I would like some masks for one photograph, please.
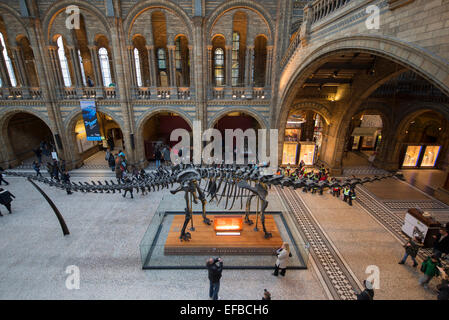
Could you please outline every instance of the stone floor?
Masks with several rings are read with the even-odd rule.
[[[143,196],[138,195],[133,199],[125,199],[118,194],[88,194],[76,193],[69,196],[63,191],[41,186],[59,208],[64,217],[71,232],[70,236],[63,236],[56,218],[48,205],[34,188],[22,178],[6,177],[11,184],[7,187],[17,198],[13,203],[13,214],[0,217],[0,299],[207,299],[207,270],[158,270],[142,271],[139,244],[162,198],[169,195],[167,190]],[[275,278],[266,270],[225,270],[219,295],[225,299],[260,299],[264,288],[271,291],[273,299],[342,299],[353,298],[353,293],[369,275],[365,273],[367,266],[372,265],[378,266],[380,271],[380,289],[376,290],[376,299],[435,299],[434,282],[430,290],[425,290],[417,284],[419,272],[409,265],[403,266],[397,264],[403,253],[401,239],[371,214],[365,201],[357,201],[353,207],[327,194],[319,196],[286,189],[275,188],[270,191],[270,210],[280,210],[297,220],[298,228],[312,249],[307,270],[289,270],[285,278]],[[412,186],[393,178],[384,184],[377,182],[365,187],[363,193],[369,195],[374,207],[381,205],[387,216],[396,219],[405,211],[399,206],[411,199],[426,204],[433,200]],[[68,274],[64,271],[70,264],[80,267],[80,290],[68,290],[65,285]],[[72,181],[90,181],[89,171],[72,171]],[[444,207],[431,212],[437,212],[441,219],[449,218],[449,210]],[[98,180],[101,174],[93,171],[92,175]],[[392,192],[396,197],[387,197]]]

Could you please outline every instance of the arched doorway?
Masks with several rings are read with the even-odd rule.
[[[108,163],[105,158],[106,149],[109,149],[113,154],[117,154],[121,150],[125,152],[124,139],[122,131],[118,123],[110,116],[97,110],[97,117],[100,131],[101,141],[93,141],[89,139],[82,114],[80,114],[72,120],[72,126],[70,126],[70,132],[74,146],[75,154],[77,154],[81,161],[84,167],[108,168]]]
[[[144,154],[145,160],[151,162],[155,160],[155,153],[156,149],[162,150],[163,146],[169,146],[170,148],[177,144],[180,140],[176,141],[170,141],[171,132],[177,129],[186,129],[192,137],[192,129],[190,124],[180,115],[176,113],[167,111],[161,111],[147,118],[141,126],[141,137],[143,142]]]
[[[232,147],[234,154],[237,152],[237,149],[243,148],[244,161],[257,162],[258,129],[262,129],[262,123],[253,116],[247,113],[240,111],[234,111],[226,114],[222,116],[215,120],[213,124],[213,128],[218,130],[221,134],[222,138],[222,142],[223,160],[225,160],[225,153],[226,131],[227,129],[232,130],[240,129],[244,132],[249,129],[254,129],[256,146],[250,146],[247,139],[244,140],[244,146],[237,146],[237,141],[235,137],[233,138]],[[236,161],[235,155],[233,160]]]
[[[290,111],[285,127],[284,136],[284,142],[282,148],[282,166],[296,166],[303,160],[306,166],[311,166],[315,164],[319,157],[323,143],[323,138],[327,130],[326,121],[320,114],[311,110],[294,109]]]
[[[382,139],[382,134],[384,127],[383,121],[381,115],[374,112],[360,112],[352,117],[350,126],[348,132],[349,136],[347,140],[346,150],[342,162],[343,168],[348,167],[354,167],[367,166],[372,165],[377,154],[381,151]]]
[[[40,148],[43,150],[42,155],[42,162],[51,159],[51,152],[56,151],[52,131],[44,121],[38,117],[30,113],[24,112],[20,112],[10,115],[5,121],[3,127],[2,134],[4,138],[4,147],[6,152],[3,156],[3,165],[6,167],[14,167],[18,166],[30,168],[33,161],[37,159],[35,151]]]

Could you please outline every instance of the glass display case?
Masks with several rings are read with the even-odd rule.
[[[435,167],[441,147],[442,146],[426,146],[423,153],[423,159],[422,157],[421,167]]]
[[[283,148],[283,153],[282,164],[285,165],[296,165],[297,153],[298,147],[298,143],[292,142],[285,142]]]
[[[315,152],[315,143],[311,142],[300,142],[300,150],[299,163],[302,159],[304,161],[305,165],[312,165],[314,164]]]
[[[408,145],[407,148],[406,152],[402,166],[405,167],[415,167],[418,165],[418,161],[421,153],[422,147],[423,146],[412,145]]]

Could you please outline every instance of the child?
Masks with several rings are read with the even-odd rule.
[[[422,240],[421,236],[416,236],[404,245],[405,251],[404,257],[402,259],[399,263],[400,264],[404,264],[409,255],[410,256],[413,262],[413,267],[416,267],[418,264],[416,260],[416,257],[421,246]]]
[[[424,288],[428,289],[428,285],[431,280],[434,276],[438,276],[440,273],[437,267],[439,266],[439,260],[437,256],[433,255],[432,257],[429,257],[422,263],[421,270],[424,274],[420,277],[419,281],[420,285],[424,285]]]

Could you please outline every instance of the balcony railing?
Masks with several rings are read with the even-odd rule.
[[[352,1],[350,0],[316,0],[312,5],[311,9],[312,11],[312,24],[321,20],[327,16],[331,14],[345,5],[350,2]]]
[[[243,87],[212,87],[210,93],[210,98],[213,100],[222,100],[226,99],[235,100],[261,100],[270,99],[270,90],[265,88]]]
[[[194,92],[191,88],[187,87],[179,87],[175,88],[161,87],[156,88],[154,87],[134,87],[133,90],[133,98],[139,100],[191,100],[193,97],[193,92]]]
[[[62,100],[68,100],[91,99],[99,99],[112,100],[117,99],[117,91],[115,87],[86,87],[80,88],[70,87],[58,88],[58,98]]]
[[[38,100],[42,99],[42,92],[40,88],[38,87],[10,87],[8,88],[0,88],[0,99],[5,100]]]

